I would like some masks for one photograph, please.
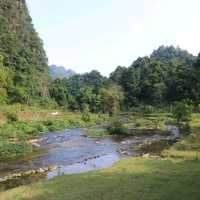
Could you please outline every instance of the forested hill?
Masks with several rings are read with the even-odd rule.
[[[123,88],[125,96],[125,105],[131,106],[138,105],[138,103],[153,104],[161,104],[165,103],[167,104],[185,99],[189,99],[199,104],[200,95],[200,91],[199,86],[200,82],[199,80],[200,70],[199,72],[200,65],[197,64],[200,57],[196,57],[184,50],[171,46],[167,47],[161,46],[156,50],[152,53],[150,57],[139,58],[128,68],[119,66],[111,75],[110,78],[114,83],[119,84]]]
[[[83,110],[86,108],[93,112],[106,112],[104,111],[114,112],[118,109],[128,109],[142,105],[170,105],[176,101],[189,100],[196,105],[200,104],[200,55],[196,57],[184,50],[170,46],[161,46],[148,57],[141,57],[136,60],[128,67],[119,66],[108,78],[102,76],[99,72],[94,70],[89,73],[73,75],[70,70],[70,78],[66,79],[62,75],[67,76],[63,70],[56,75],[50,71],[47,63],[47,59],[42,42],[34,28],[25,0],[0,0],[0,103],[19,103],[32,105],[36,104],[48,106],[49,104],[61,106],[73,110]],[[52,74],[53,80],[49,79]],[[55,80],[53,78],[60,78]]]
[[[53,80],[56,79],[60,78],[58,79],[68,78],[73,76],[77,73],[76,72],[70,69],[66,69],[65,67],[61,66],[51,65],[50,68],[50,75]]]
[[[0,82],[0,101],[19,102],[23,103],[27,103],[31,101],[31,99],[39,97],[48,95],[48,84],[49,74],[48,70],[47,59],[43,46],[42,42],[34,28],[32,22],[32,20],[29,14],[25,0],[1,0],[0,3]]]
[[[50,93],[51,97],[61,106],[66,106],[71,109],[79,110],[83,109],[86,105],[89,106],[90,111],[108,111],[115,112],[115,110],[120,108],[125,110],[143,105],[162,106],[173,104],[176,101],[188,100],[192,102],[197,106],[200,102],[200,56],[196,57],[184,50],[170,46],[161,46],[148,57],[140,57],[133,62],[130,67],[126,67],[118,66],[115,71],[111,74],[109,78],[106,78],[96,71],[93,71],[89,73],[74,76],[68,79],[54,81],[51,86]]]

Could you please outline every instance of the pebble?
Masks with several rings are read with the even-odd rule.
[[[16,178],[28,176],[39,173],[40,174],[50,171],[56,170],[57,168],[57,166],[48,166],[50,167],[40,168],[37,170],[32,170],[20,173],[14,174],[12,174],[3,178],[0,178],[0,182],[4,182],[8,180],[10,180]]]
[[[143,156],[141,157],[145,158],[149,158],[150,156],[150,154],[143,154]]]
[[[0,178],[0,182],[4,182],[6,180],[4,178]]]

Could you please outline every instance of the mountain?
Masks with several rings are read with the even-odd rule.
[[[50,68],[50,75],[52,79],[55,79],[60,78],[58,79],[68,78],[74,75],[76,75],[76,72],[70,69],[66,69],[65,67],[61,66],[51,65]]]
[[[0,3],[0,70],[0,76],[5,78],[5,74],[9,74],[10,81],[2,87],[0,84],[0,91],[3,91],[3,95],[10,101],[15,101],[25,103],[31,100],[29,99],[44,97],[48,96],[49,72],[47,59],[46,54],[43,47],[43,43],[37,33],[32,22],[25,0],[1,0]]]

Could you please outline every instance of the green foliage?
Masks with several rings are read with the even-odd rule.
[[[88,105],[86,105],[83,111],[83,113],[81,117],[81,119],[85,122],[90,122],[91,120],[91,118],[89,109]]]
[[[152,105],[163,104],[169,104],[175,101],[180,101],[187,98],[192,100],[198,102],[200,98],[200,91],[199,89],[200,83],[198,78],[200,74],[200,66],[198,69],[198,58],[195,63],[195,57],[188,53],[188,52],[172,46],[168,47],[161,46],[150,55],[152,56],[148,57],[138,58],[131,66],[127,68],[119,67],[111,74],[110,79],[115,83],[121,86],[124,92],[125,98],[124,104],[128,110],[131,107],[136,106],[140,103]],[[192,65],[195,64],[195,67]]]
[[[10,123],[17,122],[18,121],[18,117],[16,112],[8,112],[6,113],[7,121]]]
[[[100,100],[99,91],[103,85],[105,79],[99,72],[95,71],[91,71],[90,73],[86,73],[82,75],[76,75],[67,79],[60,80],[58,79],[53,81],[51,85],[50,92],[50,94],[51,98],[55,100],[58,104],[59,105],[72,110],[83,110],[86,103],[88,105],[90,110],[93,112],[99,112],[100,110]]]
[[[27,8],[26,2],[21,0],[20,1],[4,0],[0,2],[0,93],[4,95],[4,101],[10,100],[12,102],[17,102],[26,103],[31,98],[45,96],[47,96],[48,92],[48,88],[47,88],[49,76],[48,71],[47,59],[44,51],[42,42],[39,37],[33,26],[32,21]],[[2,92],[2,88],[4,89]],[[2,98],[0,100],[3,101]]]
[[[191,119],[192,110],[192,106],[185,101],[181,101],[183,102],[179,102],[175,103],[175,105],[173,111],[173,116],[175,119],[178,125],[182,125],[180,124],[184,123],[188,124]]]
[[[150,57],[138,58],[129,68],[118,66],[115,71],[111,74],[109,79],[102,77],[96,70],[82,75],[76,75],[68,79],[56,80],[52,83],[51,96],[58,104],[72,110],[83,110],[84,105],[87,104],[91,112],[99,112],[110,113],[111,116],[121,109],[125,109],[129,110],[130,108],[139,106],[140,104],[145,105],[151,105],[155,107],[159,105],[169,105],[176,101],[181,101],[185,99],[191,99],[197,106],[200,102],[200,83],[199,79],[200,73],[200,64],[199,66],[200,54],[197,58],[186,51],[179,48],[175,48],[172,46],[166,47],[162,46],[154,51]]]
[[[194,59],[193,55],[188,53],[187,51],[183,50],[178,47],[176,49],[174,46],[164,47],[166,46],[161,46],[151,54],[151,58],[154,59],[164,61],[172,60],[174,59],[184,63],[188,63],[192,64]]]
[[[30,147],[25,141],[31,138],[39,135],[44,132],[62,130],[68,128],[73,128],[86,127],[96,125],[96,123],[105,120],[105,116],[98,114],[91,114],[87,108],[86,110],[88,116],[83,117],[80,113],[64,113],[58,117],[53,116],[47,117],[41,117],[37,119],[31,118],[33,119],[23,119],[23,122],[20,118],[16,120],[16,112],[7,112],[8,123],[3,123],[0,127],[0,139],[1,143],[0,152],[0,159],[4,159],[11,158],[29,153]]]
[[[116,86],[112,86],[108,88],[103,88],[100,90],[101,104],[101,108],[104,113],[108,113],[111,116],[115,114],[120,110],[123,100],[124,97],[120,87]]]
[[[91,138],[102,138],[106,136],[108,136],[108,134],[109,134],[107,130],[104,129],[90,128],[88,129],[87,130],[87,136],[89,136]]]
[[[6,140],[16,138],[18,138],[18,133],[19,133],[16,129],[14,124],[8,123],[6,123],[0,126],[0,140]]]
[[[128,129],[122,122],[118,120],[114,120],[114,121],[110,123],[112,124],[109,124],[107,128],[108,132],[112,135],[124,135],[128,134]]]
[[[57,79],[57,80],[54,81],[51,86],[50,90],[50,94],[53,99],[58,103],[58,105],[62,106],[66,106],[67,103],[68,105],[68,92],[66,87],[62,84],[62,80]]]
[[[23,156],[27,154],[32,152],[32,146],[30,145],[25,142],[11,143],[3,141],[0,141],[0,160],[15,158],[19,156]]]
[[[134,158],[130,158],[126,159],[123,159],[110,168],[82,174],[60,176],[50,180],[19,187],[15,189],[9,190],[1,193],[2,200],[40,200],[47,199],[60,200],[64,199],[77,200],[79,199],[84,200],[157,200],[198,200],[200,195],[199,184],[200,186],[200,172],[199,161],[175,161],[154,159]]]
[[[115,71],[110,74],[110,80],[114,82],[115,83],[117,83],[119,85],[123,83],[122,78],[123,80],[123,76],[127,69],[128,68],[124,67],[118,66],[115,70]]]
[[[143,113],[146,114],[152,114],[154,111],[154,107],[150,105],[146,105],[145,104]]]

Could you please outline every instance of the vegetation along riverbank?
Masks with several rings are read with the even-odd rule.
[[[199,115],[194,114],[190,123],[191,129],[191,134],[185,135],[176,143],[162,151],[161,157],[154,157],[148,156],[137,158],[130,158],[122,160],[110,168],[80,175],[69,175],[61,176],[49,181],[44,181],[26,186],[22,186],[18,188],[7,191],[0,194],[5,200],[14,198],[18,200],[25,199],[29,199],[33,200],[49,198],[53,200],[59,200],[64,198],[75,199],[107,199],[111,198],[120,199],[131,199],[132,196],[137,199],[172,199],[191,199],[197,200],[199,195],[198,191],[199,183],[198,176],[200,168],[199,154],[200,150],[200,139],[198,136],[198,130],[200,127],[200,120]],[[76,190],[77,186],[80,190]],[[185,187],[184,191],[181,190]]]
[[[198,21],[199,7],[198,2],[189,2],[183,11],[186,1],[173,0],[165,5],[165,1],[156,1],[158,5],[153,3],[149,4],[143,3],[138,7],[140,1],[99,1],[91,1],[87,6],[87,1],[80,1],[73,5],[73,1],[66,1],[60,4],[56,1],[14,0],[0,0],[0,200],[200,200],[200,194],[200,52],[198,55],[198,26],[193,22]],[[80,67],[75,70],[67,70],[63,67],[49,66],[52,60]],[[168,41],[175,41],[179,38],[190,51],[166,43]],[[45,45],[50,56],[49,62],[42,41],[35,27],[40,27],[45,40]],[[29,10],[34,11],[33,1],[38,13],[32,21]],[[113,69],[113,62],[116,67],[110,74],[102,74],[103,70]],[[132,61],[125,66],[115,64],[130,60],[133,51]],[[168,46],[162,45],[155,49],[155,44],[162,41]],[[85,67],[89,70],[91,66],[99,66],[93,70],[83,72]],[[173,32],[177,27],[181,27],[177,33]],[[190,32],[193,26],[196,34]],[[49,17],[47,12],[55,14]],[[66,13],[67,19],[61,19]],[[185,23],[180,23],[177,19],[181,19]],[[159,7],[160,12],[153,11]],[[161,30],[167,34],[159,34]],[[169,19],[170,27],[166,26]],[[164,26],[170,33],[163,30]],[[65,44],[69,45],[65,51]],[[145,20],[148,24],[142,24]],[[111,29],[116,30],[113,34]],[[173,16],[172,7],[175,12]],[[194,37],[192,41],[190,36]],[[138,39],[143,36],[142,40]]]

